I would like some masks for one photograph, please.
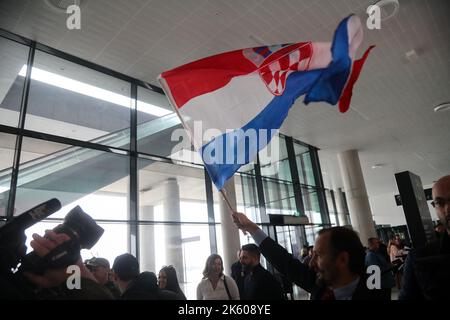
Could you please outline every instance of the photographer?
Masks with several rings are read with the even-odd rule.
[[[34,250],[27,255],[25,230],[61,208],[60,200],[53,198],[13,218],[0,228],[0,299],[111,299],[112,297],[108,290],[100,285],[92,274],[82,263],[80,253],[81,249],[91,249],[103,234],[104,229],[97,225],[95,221],[78,206],[72,209],[66,216],[63,223],[51,230],[47,230],[43,238],[35,233],[30,244]]]
[[[80,271],[80,289],[75,288],[70,289],[66,283],[67,279],[70,275],[67,271],[66,267],[55,269],[51,268],[47,269],[43,275],[39,275],[29,272],[22,273],[28,280],[36,285],[40,289],[37,294],[38,299],[113,299],[112,295],[107,289],[100,285],[94,276],[86,267],[82,262],[81,256],[76,263]],[[33,238],[30,244],[39,257],[43,258],[54,249],[65,242],[71,240],[69,236],[63,233],[58,234],[51,230],[46,230],[44,238],[34,233]]]

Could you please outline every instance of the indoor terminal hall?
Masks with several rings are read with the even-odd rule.
[[[276,316],[279,304],[303,304],[294,300],[437,300],[449,298],[450,275],[450,0],[0,0],[0,300],[172,300],[178,315],[215,316],[211,301],[227,301],[222,312]]]

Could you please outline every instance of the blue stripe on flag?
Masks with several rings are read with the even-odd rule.
[[[328,67],[324,69],[324,71],[311,90],[307,94],[304,100],[305,105],[311,102],[325,101],[333,105],[335,105],[339,100],[350,72],[352,62],[349,56],[347,23],[351,15],[341,22],[335,32],[331,50],[332,52],[332,61]]]

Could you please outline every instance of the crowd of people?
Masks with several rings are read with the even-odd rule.
[[[346,227],[333,227],[319,230],[314,245],[303,249],[300,256],[294,256],[263,232],[257,224],[252,221],[243,213],[233,211],[232,218],[238,228],[250,234],[255,243],[244,244],[237,253],[237,261],[231,266],[231,270],[224,270],[223,258],[216,253],[211,254],[206,260],[202,276],[196,291],[198,300],[281,300],[286,298],[285,291],[279,280],[270,272],[261,265],[261,255],[286,279],[307,291],[313,300],[391,300],[392,288],[396,287],[400,290],[399,299],[442,299],[449,296],[446,292],[450,281],[450,176],[445,176],[432,185],[433,205],[440,220],[436,230],[438,240],[428,243],[424,248],[407,248],[399,235],[394,235],[387,245],[375,237],[369,238],[365,247],[356,232]],[[176,269],[171,265],[162,267],[157,276],[154,272],[141,271],[137,258],[128,253],[116,257],[111,267],[106,258],[96,257],[82,262],[80,258],[76,265],[80,268],[81,282],[81,290],[68,290],[65,281],[68,277],[65,268],[46,269],[44,274],[36,274],[25,272],[24,276],[43,291],[39,298],[60,299],[111,299],[154,300],[187,300],[180,285]],[[34,235],[31,246],[38,255],[42,257],[69,239],[67,235],[48,230],[44,236]],[[369,266],[378,266],[380,271],[379,285],[374,288],[367,285],[370,276],[367,272]]]

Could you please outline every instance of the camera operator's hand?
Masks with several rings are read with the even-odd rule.
[[[46,256],[49,252],[66,241],[70,240],[69,236],[63,233],[56,233],[51,230],[47,230],[44,237],[42,237],[37,234],[32,235],[33,239],[30,244],[38,256],[42,257]],[[67,268],[60,268],[56,269],[47,269],[43,275],[38,275],[28,272],[24,272],[24,274],[30,281],[39,286],[44,288],[48,288],[57,286],[66,280],[70,274],[67,273]],[[76,263],[80,268],[81,277],[89,278],[96,281],[94,276],[89,272],[80,259]]]

